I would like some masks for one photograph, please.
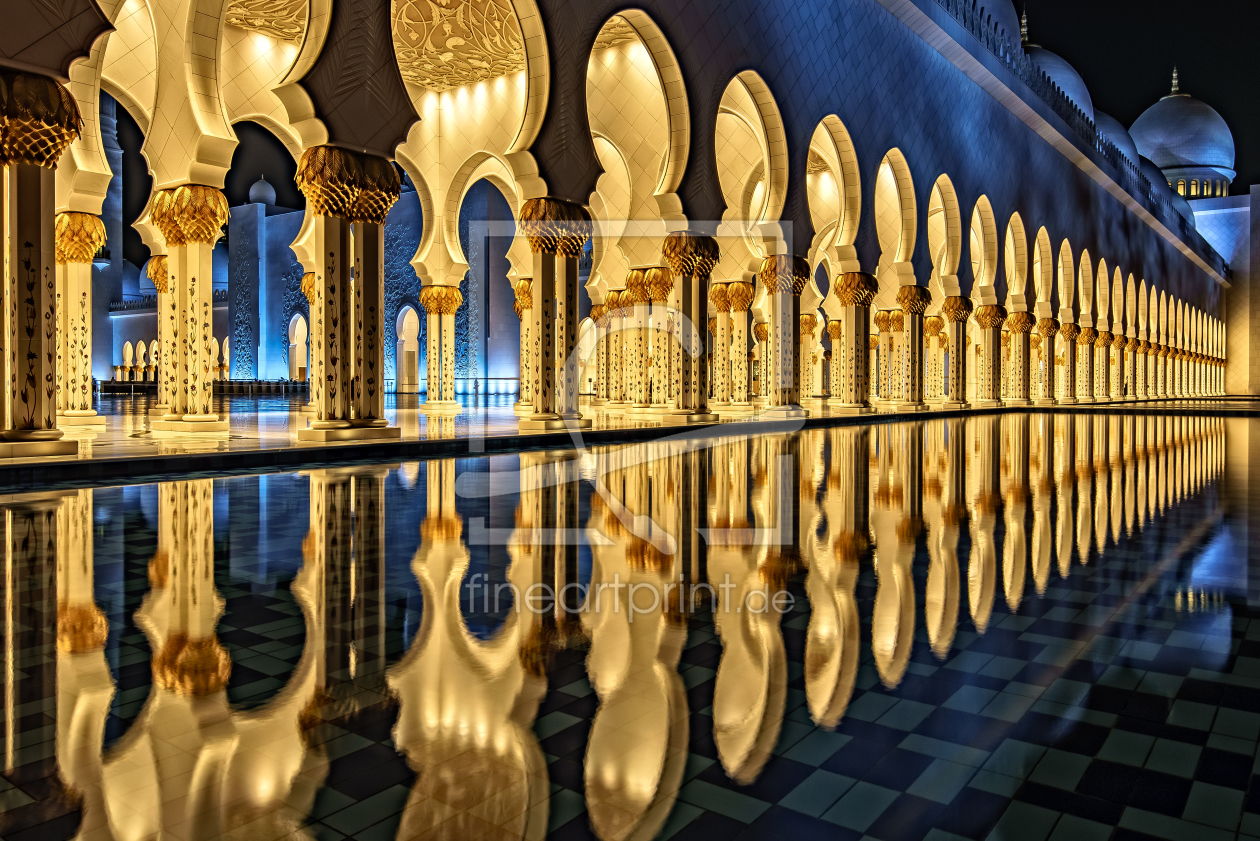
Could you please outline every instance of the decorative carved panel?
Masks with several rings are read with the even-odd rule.
[[[638,40],[637,33],[629,23],[621,16],[614,16],[602,27],[593,45],[593,50],[602,50]]]
[[[508,0],[397,0],[392,17],[396,51],[402,76],[407,81],[438,92],[524,70],[526,57],[519,22]]]
[[[305,29],[307,13],[307,0],[231,0],[224,15],[226,24],[272,36],[284,40],[295,41],[301,39]]]

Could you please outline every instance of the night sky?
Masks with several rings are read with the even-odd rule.
[[[1251,184],[1260,182],[1260,52],[1253,43],[1260,28],[1260,3],[1255,0],[1145,0],[1136,3],[1117,0],[1027,0],[1030,40],[1066,58],[1084,78],[1095,107],[1129,127],[1145,109],[1169,92],[1173,64],[1179,66],[1181,89],[1215,108],[1229,124],[1235,140],[1237,174],[1231,193],[1246,194]],[[235,126],[239,141],[225,187],[230,207],[245,203],[249,187],[263,174],[275,189],[279,206],[303,208],[306,202],[294,184],[295,162],[282,143],[264,127],[246,121]],[[119,107],[119,141],[124,150],[124,257],[139,266],[149,255],[131,225],[147,201],[151,182],[139,150],[143,139],[136,123]],[[1016,0],[1017,10],[1024,10],[1023,0]]]
[[[1114,117],[1128,128],[1145,109],[1170,92],[1173,64],[1179,68],[1181,89],[1218,110],[1232,130],[1236,148],[1236,177],[1230,192],[1245,195],[1252,183],[1260,182],[1260,52],[1254,44],[1260,28],[1260,3],[1255,0],[1143,0],[1134,3],[1117,0],[1027,0],[1029,40],[1057,53],[1074,66],[1087,85],[1095,108]],[[1017,10],[1023,10],[1023,0],[1015,0]]]

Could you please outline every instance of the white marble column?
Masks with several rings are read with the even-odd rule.
[[[997,405],[1001,403],[1002,353],[1001,341],[1002,327],[1007,318],[1006,309],[997,305],[984,305],[975,310],[975,319],[980,327],[981,333],[979,341],[981,349],[977,382],[977,405]]]
[[[104,418],[98,416],[93,407],[92,355],[93,325],[92,260],[106,238],[105,228],[99,217],[87,213],[67,212],[56,215],[58,353],[58,411],[68,425],[104,425]]]
[[[754,292],[752,284],[741,281],[728,283],[728,297],[731,309],[730,319],[731,323],[730,361],[731,375],[731,404],[736,407],[747,406],[750,402],[749,335],[749,312]]]

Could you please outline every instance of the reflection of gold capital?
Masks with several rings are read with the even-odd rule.
[[[921,522],[918,518],[906,516],[898,524],[896,528],[897,539],[904,544],[913,544],[921,528]]]
[[[57,650],[72,654],[79,654],[102,648],[105,644],[109,629],[108,622],[99,607],[93,603],[76,603],[60,602],[57,609]]]
[[[148,565],[148,574],[150,585],[155,589],[164,589],[169,581],[169,555],[166,549],[158,549],[154,554]]]
[[[457,516],[442,515],[437,517],[431,516],[427,517],[421,524],[421,539],[426,542],[453,542],[459,540],[462,534],[462,519]]]
[[[163,689],[185,695],[200,697],[216,693],[225,687],[231,672],[231,660],[214,635],[191,640],[186,633],[171,634],[152,662],[152,667],[155,683]]]
[[[1079,326],[1073,323],[1064,323],[1059,328],[1059,333],[1068,341],[1075,341],[1081,333]]]

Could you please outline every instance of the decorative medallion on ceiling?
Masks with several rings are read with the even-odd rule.
[[[307,0],[230,0],[225,15],[225,24],[272,36],[282,40],[297,41],[303,36],[306,23]]]
[[[402,76],[406,81],[437,92],[502,76],[525,69],[526,57],[519,22],[509,0],[396,0],[393,17],[396,52]]]

